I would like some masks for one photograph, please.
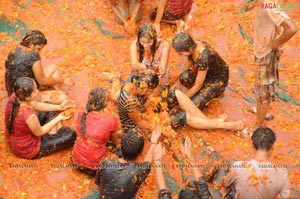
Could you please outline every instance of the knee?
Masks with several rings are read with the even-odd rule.
[[[65,141],[75,142],[77,135],[76,136],[76,131],[68,127],[64,126],[62,127],[58,130],[57,134],[61,134],[64,138],[64,142]]]
[[[166,100],[168,105],[168,109],[169,111],[176,107],[178,104],[179,106],[179,103],[177,99],[177,95],[176,92],[182,92],[178,90],[176,90],[174,91],[169,92]]]

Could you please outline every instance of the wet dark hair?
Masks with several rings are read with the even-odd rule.
[[[33,79],[31,78],[25,77],[21,77],[17,79],[15,83],[14,90],[15,95],[13,103],[11,107],[11,111],[9,115],[8,122],[8,130],[9,134],[11,134],[13,129],[13,124],[14,120],[18,113],[20,105],[20,102],[18,101],[23,101],[33,93],[35,83]]]
[[[128,130],[124,135],[121,140],[121,147],[122,155],[125,160],[135,160],[142,151],[144,146],[144,140],[142,135],[135,132],[131,130]]]
[[[26,33],[25,37],[22,40],[20,44],[25,47],[29,47],[31,45],[29,44],[38,45],[44,45],[42,44],[46,45],[47,43],[47,39],[46,39],[44,34],[41,31],[37,30],[33,30],[31,31]]]
[[[89,93],[88,101],[86,105],[86,110],[81,117],[81,132],[83,137],[85,137],[86,127],[86,116],[89,112],[94,111],[99,111],[105,108],[106,106],[107,101],[106,98],[107,94],[107,90],[103,88],[97,87],[95,88],[93,88]]]
[[[136,44],[139,55],[139,62],[142,62],[144,55],[145,50],[143,46],[140,42],[140,40],[142,37],[153,40],[153,43],[151,47],[151,55],[152,57],[151,64],[150,64],[151,66],[154,59],[155,53],[157,49],[157,33],[153,25],[151,24],[143,24],[139,27],[137,35],[137,40]]]
[[[256,150],[262,149],[268,151],[270,150],[276,140],[276,136],[275,134],[270,128],[266,127],[258,127],[254,132],[251,138],[252,140],[252,142]]]
[[[151,89],[152,89],[156,88],[159,82],[159,80],[158,76],[154,71],[150,70],[145,70],[145,71],[138,73],[132,78],[132,83],[134,83],[136,87],[142,88],[146,86]]]
[[[189,34],[181,32],[182,33],[178,33],[172,40],[172,45],[174,49],[178,52],[190,52],[190,50],[194,50],[195,49],[197,45],[193,39]]]

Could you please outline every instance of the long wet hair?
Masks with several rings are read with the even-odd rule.
[[[46,45],[47,43],[47,39],[46,39],[44,34],[41,31],[37,30],[33,30],[31,31],[26,33],[25,37],[22,40],[20,44],[25,47],[29,47],[31,45],[29,44],[38,45]]]
[[[274,132],[270,128],[266,127],[258,127],[254,132],[251,138],[252,140],[252,142],[256,150],[262,149],[263,150],[269,151],[273,145],[276,140],[276,136]]]
[[[89,112],[94,111],[99,111],[105,108],[107,103],[107,90],[103,88],[97,87],[95,88],[93,88],[89,93],[88,101],[86,105],[86,110],[81,117],[81,132],[83,137],[86,137],[85,132],[86,134],[86,117]]]
[[[197,45],[193,39],[189,34],[181,32],[176,35],[175,36],[172,40],[172,45],[174,49],[178,52],[189,52],[193,50],[197,47]]]
[[[128,130],[124,135],[121,140],[121,148],[123,159],[126,160],[130,161],[131,160],[135,160],[142,151],[144,146],[144,140],[142,135],[138,133],[131,130]]]
[[[154,71],[150,70],[145,70],[145,71],[138,73],[132,78],[132,81],[136,87],[141,88],[147,87],[151,89],[152,89],[156,88],[159,82],[159,78],[157,74]]]
[[[8,130],[9,134],[11,134],[13,130],[13,123],[18,113],[20,105],[20,101],[25,101],[27,97],[29,97],[32,93],[34,90],[35,81],[31,78],[25,77],[21,77],[17,79],[15,83],[14,90],[15,95],[13,103],[11,107],[11,111],[9,115],[8,122]]]
[[[139,55],[139,62],[142,62],[144,56],[145,50],[143,46],[140,42],[140,39],[143,37],[148,39],[149,40],[153,40],[153,43],[151,47],[151,58],[152,56],[151,64],[151,66],[154,59],[155,53],[157,49],[157,33],[155,29],[152,24],[143,24],[139,27],[137,35],[137,40],[136,44]]]

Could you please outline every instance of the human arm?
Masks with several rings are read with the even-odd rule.
[[[160,35],[160,23],[162,18],[165,11],[166,6],[168,2],[168,0],[159,0],[159,4],[157,10],[157,12],[155,20],[153,24],[156,30],[158,35]]]
[[[192,152],[192,143],[190,138],[188,137],[187,136],[184,143],[182,146],[182,152],[192,166],[193,173],[194,177],[195,178],[194,183],[196,187],[197,192],[199,196],[204,199],[208,199],[212,198],[210,193],[208,189],[208,186],[203,175],[201,170],[197,167],[196,163],[195,158]]]
[[[115,5],[115,1],[114,0],[110,0],[110,6],[113,12],[124,24],[124,26],[127,22],[127,19],[125,19],[118,9],[117,9]]]
[[[63,83],[63,79],[61,78],[53,78],[49,77],[49,78],[46,77],[40,60],[39,60],[35,62],[32,67],[32,70],[35,78],[38,83],[38,84],[43,85],[53,85]]]
[[[57,105],[57,104],[44,103],[46,102],[31,101],[30,104],[33,108],[34,110],[39,111],[61,111],[65,110],[69,108],[73,108],[75,105],[75,101],[69,99],[65,99],[61,104]]]
[[[70,115],[69,117],[65,117],[61,114],[60,114],[53,119],[47,123],[45,125],[41,126],[39,121],[36,115],[34,114],[32,114],[26,121],[26,123],[33,134],[37,136],[41,136],[47,134],[53,127],[57,125],[60,121],[65,120],[70,118]]]
[[[196,166],[196,161],[192,151],[192,142],[190,138],[188,137],[187,136],[183,145],[181,145],[181,149],[184,156],[185,157],[186,157],[188,161],[192,166],[193,174],[194,174],[194,178],[196,178],[196,179],[204,175],[202,174],[201,170]]]
[[[152,163],[153,161],[153,151],[155,147],[158,143],[158,141],[161,135],[161,130],[162,129],[158,128],[157,129],[152,131],[151,138],[151,145],[144,159],[144,162],[147,162]]]
[[[280,191],[280,198],[282,199],[286,199],[290,198],[290,193],[291,187],[289,174],[287,169],[284,169],[283,173],[283,177],[281,183],[282,181],[282,187]]]
[[[154,160],[155,176],[157,187],[158,191],[159,189],[158,199],[171,199],[171,193],[169,189],[167,188],[163,172],[163,166],[162,159],[165,152],[165,149],[163,148],[161,143],[160,143],[155,147],[154,152]]]
[[[145,129],[149,128],[149,124],[153,118],[150,117],[149,114],[146,113],[146,109],[144,104],[140,103],[140,102],[136,97],[130,96],[128,98],[129,107],[128,108],[128,115],[133,122],[139,127],[143,129]]]
[[[234,186],[235,180],[236,180],[235,178],[237,174],[236,173],[235,169],[233,168],[232,167],[226,175],[224,179],[223,180],[223,186],[227,188],[229,188],[233,186]]]
[[[199,70],[197,74],[195,82],[193,86],[187,91],[186,92],[185,94],[189,97],[191,97],[195,95],[201,88],[205,80],[207,72],[207,70],[201,71],[203,70]]]
[[[280,26],[284,27],[283,28],[283,31],[281,35],[272,43],[272,49],[277,50],[277,51],[281,49],[279,48],[296,34],[298,30],[295,24],[289,19],[284,19]]]
[[[136,18],[141,6],[141,0],[136,0],[134,9],[131,14],[130,19],[130,21],[135,23]]]
[[[159,71],[158,74],[161,78],[162,77],[165,75],[167,69],[169,56],[170,48],[170,46],[168,42],[167,41],[163,41],[160,45],[162,45],[162,50],[161,55],[160,62],[158,70]]]
[[[138,50],[136,45],[136,41],[137,40],[133,41],[130,47],[130,54],[132,70],[134,71],[138,71],[147,69],[147,67],[143,64],[139,62],[139,57]]]

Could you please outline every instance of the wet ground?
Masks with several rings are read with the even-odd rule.
[[[73,88],[65,88],[71,97],[76,100],[79,107],[83,107],[87,99],[87,92],[96,85],[110,88],[111,84],[101,75],[105,71],[120,71],[124,78],[130,73],[129,46],[134,37],[125,33],[123,27],[116,24],[110,11],[107,0],[88,0],[74,1],[38,0],[10,1],[0,0],[0,99],[1,105],[0,124],[0,197],[7,199],[20,198],[97,198],[97,187],[94,183],[93,179],[73,169],[70,161],[71,149],[62,151],[53,155],[37,160],[23,160],[11,154],[6,146],[4,136],[3,112],[6,101],[6,93],[4,85],[5,58],[19,43],[27,30],[38,29],[45,33],[49,44],[41,51],[42,62],[45,67],[49,64],[56,64],[67,71],[66,76],[70,76],[77,82]],[[212,0],[206,1],[198,0],[193,7],[192,13],[196,23],[191,30],[194,38],[208,41],[230,65],[230,82],[223,97],[212,101],[204,112],[211,117],[216,117],[224,112],[229,115],[228,120],[246,119],[249,125],[255,121],[255,116],[247,110],[255,104],[253,92],[254,83],[253,70],[253,48],[252,44],[253,26],[253,13],[245,10],[246,2],[239,0]],[[275,119],[266,123],[276,132],[277,140],[271,160],[277,164],[288,165],[294,194],[296,189],[300,190],[300,87],[299,83],[300,71],[300,38],[299,33],[285,45],[280,68],[280,82],[278,92],[278,100],[270,107]],[[194,147],[198,150],[199,164],[207,164],[207,156],[204,151],[207,145],[213,146],[221,155],[225,159],[232,157],[243,160],[248,160],[253,154],[250,138],[239,138],[232,131],[214,130],[216,131],[194,130],[187,127],[179,130],[176,139],[171,139],[172,147],[166,156],[166,168],[165,173],[168,185],[176,195],[184,184],[184,179],[192,175],[188,169],[178,169],[179,162],[175,160],[174,155],[181,161],[179,146],[181,139],[188,135],[193,139]],[[142,198],[151,199],[156,197],[157,193],[152,172],[137,194]],[[172,48],[169,63],[172,73],[172,81],[175,82],[179,69],[177,55]],[[300,3],[296,0],[292,0],[288,3],[296,3],[297,7],[286,10],[300,28]],[[155,6],[156,1],[144,0],[142,7],[144,14],[141,22],[149,22],[149,11]],[[162,36],[169,41],[175,35],[175,27],[161,24]],[[116,107],[111,103],[107,110],[116,114]],[[139,161],[143,159],[143,154]],[[67,122],[71,125],[72,121]]]

